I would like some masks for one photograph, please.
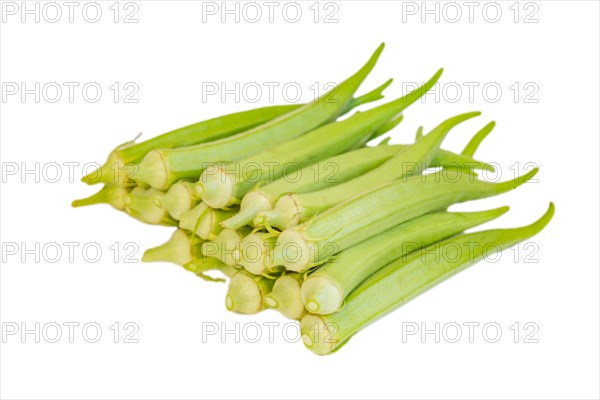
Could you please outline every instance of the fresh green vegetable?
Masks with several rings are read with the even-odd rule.
[[[397,125],[397,120],[402,118],[401,112],[420,98],[436,83],[443,71],[439,70],[427,83],[404,96],[396,100],[363,112],[359,112],[344,120],[329,123],[299,137],[270,148],[243,160],[227,165],[208,168],[204,171],[196,185],[196,195],[211,207],[220,208],[239,203],[242,197],[258,184],[271,181],[282,177],[290,165],[297,165],[301,168],[327,158],[362,146],[372,138],[379,136],[379,130],[390,124]]]
[[[297,137],[323,124],[334,120],[345,111],[347,106],[352,104],[352,96],[374,66],[383,48],[382,44],[375,52],[367,63],[356,73],[348,79],[315,101],[307,104],[295,110],[256,127],[234,136],[203,144],[175,149],[152,150],[142,159],[135,177],[138,181],[146,183],[158,189],[166,189],[177,180],[186,178],[197,179],[202,171],[209,163],[238,160]]]
[[[244,270],[240,270],[231,277],[228,290],[225,301],[226,308],[231,311],[242,314],[255,314],[261,311],[265,308],[264,298],[272,289],[274,281],[260,276],[253,275]]]
[[[305,314],[305,308],[301,298],[301,287],[303,279],[303,275],[298,273],[288,273],[281,276],[275,280],[272,290],[269,294],[265,296],[264,301],[267,307],[278,310],[284,316],[291,319],[299,319]]]
[[[294,110],[302,105],[281,105],[264,107],[226,115],[204,121],[183,127],[139,143],[132,141],[120,145],[111,152],[106,163],[97,170],[83,177],[82,181],[89,184],[102,183],[123,183],[128,179],[130,174],[135,173],[135,167],[127,164],[140,162],[145,155],[151,150],[189,146],[221,139],[255,127]]]
[[[436,212],[418,217],[396,226],[344,250],[337,254],[328,262],[315,270],[303,283],[301,293],[303,303],[309,312],[317,314],[329,314],[338,311],[347,295],[365,279],[390,262],[406,254],[439,241],[496,218],[508,211],[508,206],[497,209],[479,212],[460,212],[456,213],[446,212]]]
[[[497,229],[461,235],[430,246],[410,256],[400,258],[378,271],[356,288],[348,297],[345,306],[340,310],[327,316],[307,315],[301,321],[302,340],[311,351],[321,355],[329,354],[341,346],[354,334],[363,327],[395,309],[451,276],[465,269],[485,257],[510,247],[537,234],[549,223],[555,211],[552,203],[547,212],[538,220],[531,225],[512,229]]]
[[[480,113],[475,112],[458,115],[443,122],[426,135],[420,138],[412,145],[402,150],[395,156],[378,167],[356,178],[336,186],[328,188],[315,192],[300,194],[290,194],[280,198],[272,211],[258,216],[255,220],[255,225],[265,224],[281,229],[286,229],[305,221],[315,214],[322,212],[346,200],[356,194],[365,192],[386,183],[409,176],[419,174],[430,166],[439,150],[441,143],[452,128],[464,121],[479,115]]]
[[[283,231],[279,236],[273,254],[273,265],[282,265],[289,270],[301,272],[321,264],[334,254],[396,225],[432,211],[442,209],[456,203],[497,195],[515,188],[530,179],[537,173],[537,168],[514,180],[497,183],[490,183],[479,180],[473,176],[456,169],[449,169],[426,175],[407,178],[390,183],[353,198],[319,215],[304,223]],[[455,176],[449,176],[454,171]]]
[[[493,183],[478,179],[479,171],[494,171],[493,165],[474,159],[475,152],[496,125],[490,121],[471,138],[460,154],[440,149],[451,129],[480,113],[466,113],[448,119],[425,135],[420,126],[413,144],[389,145],[390,137],[381,139],[372,147],[373,140],[394,128],[403,120],[403,110],[426,93],[438,80],[442,69],[418,89],[397,100],[340,118],[357,106],[381,99],[391,80],[358,98],[353,97],[382,54],[382,44],[360,70],[314,102],[298,105],[266,107],[225,115],[172,131],[140,143],[128,142],[114,149],[103,166],[83,178],[83,182],[105,184],[98,193],[71,203],[75,207],[105,203],[143,222],[177,227],[168,241],[143,253],[143,262],[172,262],[208,281],[229,281],[225,304],[229,311],[252,315],[268,307],[300,322],[303,343],[318,355],[336,351],[364,326],[490,253],[503,249],[540,231],[553,218],[553,204],[541,219],[527,227],[463,233],[502,215],[509,207],[477,212],[448,212],[450,205],[504,193],[532,179],[537,169],[508,181]]]
[[[222,230],[221,222],[233,216],[237,212],[234,210],[218,210],[210,208],[204,203],[200,203],[190,210],[183,213],[180,218],[179,223],[180,228],[194,233],[201,238],[207,240],[214,240],[216,237]]]

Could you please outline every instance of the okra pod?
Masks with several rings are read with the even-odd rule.
[[[334,254],[401,223],[436,210],[443,209],[453,204],[497,195],[515,188],[532,178],[538,170],[534,169],[522,176],[509,181],[494,183],[484,182],[455,168],[430,174],[406,178],[387,184],[351,199],[319,215],[304,223],[283,231],[279,236],[273,254],[273,266],[283,265],[286,269],[299,272],[305,271],[322,263]],[[449,176],[452,172],[457,176]]]
[[[390,262],[406,254],[497,218],[508,211],[508,206],[496,209],[478,212],[436,212],[418,217],[396,226],[344,250],[337,254],[328,262],[313,271],[304,282],[301,289],[302,300],[309,312],[317,314],[329,314],[338,310],[349,293],[365,279]]]
[[[550,221],[554,213],[554,205],[550,204],[548,211],[539,219],[530,225],[511,229],[496,229],[460,235],[432,245],[420,251],[392,262],[374,274],[362,283],[349,295],[343,308],[331,315],[319,315],[309,314],[303,317],[301,324],[302,340],[309,349],[319,355],[329,354],[341,346],[360,329],[402,305],[448,278],[474,264],[486,256],[508,248],[539,233]]]
[[[314,101],[261,125],[234,136],[199,145],[173,149],[151,150],[143,159],[135,176],[137,180],[159,189],[165,189],[179,179],[197,179],[208,163],[227,162],[238,160],[297,137],[323,124],[334,120],[345,111],[347,106],[351,104],[352,96],[374,66],[383,48],[382,44],[375,52],[367,63],[356,73],[333,89]]]

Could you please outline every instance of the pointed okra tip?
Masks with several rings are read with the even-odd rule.
[[[385,47],[385,43],[383,42],[381,42],[379,46],[376,49],[373,54],[372,58],[378,58],[381,54]]]
[[[496,121],[491,121],[478,131],[468,143],[465,147],[461,153],[463,155],[473,157],[482,142],[496,126]]]
[[[535,230],[536,233],[539,232],[546,227],[553,217],[555,213],[555,206],[554,202],[550,202],[550,203],[546,212],[536,221],[530,225],[531,228]]]
[[[531,181],[533,177],[535,177],[539,171],[539,167],[534,168],[523,175],[515,178],[514,181],[515,187],[519,186],[524,183]]]

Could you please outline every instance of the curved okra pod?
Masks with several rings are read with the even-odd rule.
[[[478,212],[436,212],[418,217],[396,226],[359,243],[335,255],[332,260],[314,270],[303,283],[301,293],[303,302],[309,312],[317,314],[330,314],[341,308],[344,300],[362,281],[390,262],[404,255],[494,219],[508,211],[508,206],[496,209]]]
[[[89,184],[102,183],[121,183],[127,180],[134,169],[127,171],[125,165],[131,163],[139,163],[150,150],[189,146],[221,139],[247,130],[290,112],[302,106],[294,104],[292,105],[278,105],[259,108],[230,114],[214,118],[193,124],[174,130],[139,143],[132,141],[124,143],[113,150],[105,163],[98,170],[94,171],[83,177],[82,181]],[[119,175],[115,174],[118,168]]]
[[[261,222],[280,229],[286,229],[296,225],[316,214],[324,211],[340,203],[357,194],[362,193],[394,180],[418,174],[430,166],[439,150],[441,143],[452,128],[464,121],[481,114],[477,112],[458,115],[443,122],[426,135],[420,138],[413,144],[404,149],[385,163],[361,176],[339,185],[315,192],[300,194],[289,194],[280,198],[272,211],[260,214],[255,221],[255,225]]]
[[[375,273],[362,283],[348,296],[342,309],[330,315],[306,315],[301,322],[302,339],[306,346],[316,354],[325,355],[335,351],[360,329],[397,308],[446,279],[474,264],[488,255],[508,248],[539,233],[550,221],[554,213],[554,205],[550,204],[548,211],[538,220],[530,225],[512,229],[496,229],[460,235],[432,245],[411,255],[397,259]]]
[[[443,209],[453,204],[493,196],[514,189],[530,179],[537,173],[535,169],[513,180],[496,183],[490,183],[476,179],[473,175],[455,169],[419,176],[414,176],[387,184],[351,199],[319,215],[304,223],[283,231],[279,236],[273,254],[273,266],[283,265],[288,270],[301,272],[321,264],[334,254],[401,223],[436,210]]]
[[[335,119],[342,113],[351,102],[353,95],[372,69],[383,49],[382,44],[375,52],[370,59],[358,72],[318,99],[268,122],[234,136],[203,144],[175,149],[151,150],[143,159],[135,176],[137,180],[148,184],[155,188],[166,189],[177,180],[186,178],[193,179],[198,177],[206,166],[210,163],[239,160],[257,153],[263,150],[288,141]],[[337,101],[332,101],[332,96]]]
[[[294,139],[270,148],[245,159],[227,165],[207,167],[196,184],[196,195],[213,208],[220,208],[239,203],[242,197],[258,184],[275,180],[283,176],[290,165],[297,165],[301,168],[352,149],[361,147],[375,135],[390,129],[388,125],[396,126],[401,119],[401,112],[420,98],[437,82],[443,70],[439,70],[427,83],[404,96],[396,100],[354,115],[346,119],[324,125]]]

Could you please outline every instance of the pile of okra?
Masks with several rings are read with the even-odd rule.
[[[360,329],[452,275],[481,260],[492,251],[501,251],[542,231],[555,212],[552,202],[545,214],[531,224],[517,228],[467,231],[507,213],[508,207],[467,212],[448,212],[450,205],[505,193],[530,180],[538,172],[536,168],[514,179],[501,182],[489,182],[481,178],[482,171],[493,171],[495,166],[475,158],[475,151],[496,125],[492,121],[476,132],[461,153],[441,149],[442,142],[454,127],[481,114],[475,111],[450,117],[426,133],[420,128],[411,144],[391,144],[386,136],[404,119],[404,111],[435,85],[443,70],[437,71],[425,84],[397,99],[372,106],[360,112],[352,112],[357,107],[380,101],[391,80],[359,97],[355,94],[376,63],[383,49],[382,44],[362,68],[324,95],[309,103],[270,106],[229,114],[190,125],[141,142],[128,142],[113,149],[104,165],[82,179],[87,184],[104,184],[97,194],[73,202],[73,207],[105,203],[144,223],[168,226],[175,230],[168,242],[144,252],[143,261],[173,262],[207,281],[229,281],[225,304],[229,311],[250,315],[269,308],[299,322],[303,343],[316,354],[332,354]]]

